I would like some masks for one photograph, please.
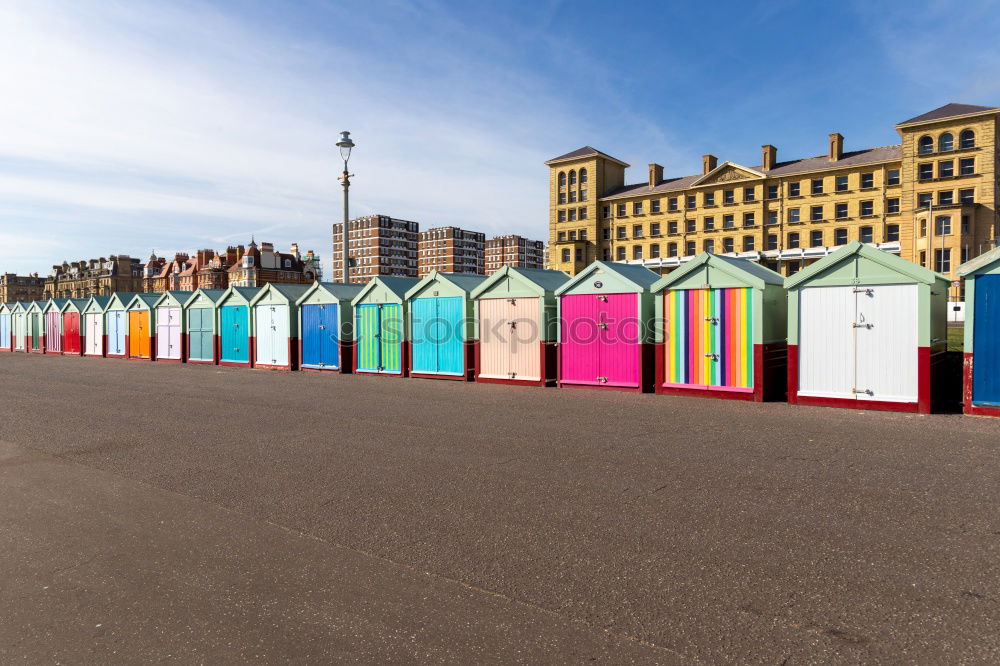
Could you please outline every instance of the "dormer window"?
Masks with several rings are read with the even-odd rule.
[[[243,266],[246,267],[252,267],[253,265],[253,257],[251,256],[244,256],[243,261]]]

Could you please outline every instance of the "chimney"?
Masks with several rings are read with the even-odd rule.
[[[776,161],[776,147],[769,144],[762,145],[762,167],[764,171],[768,171],[774,168]]]
[[[663,168],[660,164],[653,163],[648,164],[649,180],[649,187],[651,188],[663,182]]]
[[[843,155],[843,141],[844,137],[839,133],[831,133],[829,136],[829,157],[830,161],[837,161],[841,159]]]
[[[703,156],[703,175],[708,173],[716,168],[718,163],[718,159],[716,156],[708,154]]]

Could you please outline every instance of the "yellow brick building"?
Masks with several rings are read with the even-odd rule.
[[[649,164],[646,182],[625,185],[625,171],[630,165],[588,146],[545,162],[550,168],[550,267],[574,274],[594,260],[627,261],[664,273],[704,251],[755,259],[787,276],[852,240],[860,240],[953,277],[959,264],[992,248],[1000,233],[998,210],[998,131],[1000,108],[951,103],[896,125],[901,144],[846,152],[841,134],[830,134],[827,155],[779,162],[775,146],[763,145],[761,165],[749,167],[704,155],[700,174],[665,178],[662,165]]]

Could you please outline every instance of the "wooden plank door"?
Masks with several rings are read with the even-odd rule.
[[[357,370],[377,373],[381,367],[380,350],[381,352],[380,337],[379,306],[375,304],[360,304],[356,309],[355,323],[357,351]]]
[[[1000,407],[1000,275],[984,275],[975,278],[975,290],[973,334],[973,349],[965,351],[973,353],[973,377],[972,400],[975,405],[994,407]]]
[[[417,298],[410,301],[410,324],[412,360],[412,372],[434,374],[439,373],[437,328],[438,324],[437,305],[438,298]]]
[[[601,344],[600,337],[600,302],[597,295],[590,294],[561,296],[561,337],[559,345],[560,357],[560,380],[565,383],[576,384],[600,384],[601,380],[599,357]]]
[[[14,349],[19,351],[24,350],[25,338],[26,334],[25,329],[25,317],[24,313],[12,313],[12,326],[14,338],[13,343]]]
[[[157,310],[157,358],[181,359],[181,341],[180,308],[174,307],[164,307]]]
[[[129,337],[129,357],[145,359],[150,357],[150,344],[149,315],[149,311],[132,311],[128,313]]]
[[[381,304],[379,308],[380,372],[390,374],[400,374],[402,370],[402,346],[403,334],[402,307],[398,304]]]
[[[107,313],[107,327],[108,355],[124,356],[126,352],[125,341],[127,333],[127,322],[126,313],[122,310],[112,310]]]
[[[853,326],[856,318],[857,299],[852,286],[832,286],[828,287],[808,287],[801,289],[799,296],[799,339],[798,343],[799,383],[798,393],[803,396],[845,399],[855,399],[855,330]]]
[[[333,303],[319,305],[319,326],[321,334],[319,338],[320,344],[320,355],[322,364],[327,367],[336,369],[340,367],[339,358],[340,333],[339,328],[339,304]]]
[[[188,352],[188,358],[201,361],[213,361],[215,354],[213,340],[214,336],[213,327],[213,310],[209,308],[192,308],[187,311],[188,325],[188,336],[190,348]]]
[[[464,306],[465,299],[461,297],[441,297],[436,299],[436,321],[433,329],[437,358],[438,373],[451,376],[461,376],[465,374],[466,370]]]
[[[479,300],[479,377],[493,379],[511,379],[511,364],[512,344],[510,308],[509,303],[512,299],[491,298]]]
[[[249,320],[248,307],[244,305],[225,305],[220,308],[220,334],[221,360],[230,363],[249,363]]]
[[[0,349],[11,350],[12,337],[11,326],[11,317],[10,313],[0,313]]]
[[[267,365],[282,366],[289,366],[289,315],[288,306],[283,304],[256,306],[257,314],[257,324],[256,333],[258,345],[258,354],[256,361]]]
[[[68,312],[63,314],[63,352],[71,354],[79,354],[81,350],[80,319],[80,313]]]
[[[860,287],[855,290],[856,302],[856,394],[859,399],[892,402],[918,402],[918,327],[917,314],[918,286],[901,284]]]
[[[619,387],[638,387],[640,372],[640,327],[638,319],[638,294],[608,294],[597,297],[598,311],[598,382],[603,385]]]
[[[85,334],[84,332],[85,354],[93,356],[101,356],[103,352],[103,315],[100,313],[87,313],[84,316]]]
[[[45,332],[47,350],[55,352],[62,352],[62,340],[60,314],[57,312],[47,312],[45,315]]]
[[[323,339],[325,332],[321,315],[325,305],[311,305],[301,305],[301,325],[302,357],[301,362],[303,367],[318,368],[326,367],[323,356]]]

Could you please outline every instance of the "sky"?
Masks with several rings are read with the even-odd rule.
[[[698,172],[702,153],[748,165],[759,164],[762,143],[777,145],[779,160],[825,154],[829,132],[844,133],[846,150],[897,143],[894,124],[949,102],[1000,106],[1000,5],[996,2],[792,2],[785,0],[696,3],[554,1],[501,2],[365,1],[213,2],[198,0],[0,0],[0,272],[48,274],[54,264],[121,253],[139,257],[246,243],[252,238],[320,253],[329,274],[331,224],[342,216],[338,132],[349,129],[357,145],[351,157],[351,216],[379,213],[420,222],[422,228],[455,225],[492,234],[512,233],[547,239],[547,159],[589,144],[633,165],[626,180],[643,181],[649,161],[664,165],[667,177]]]

